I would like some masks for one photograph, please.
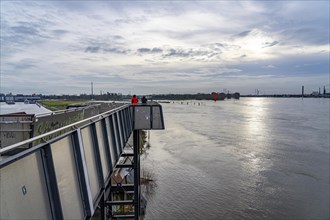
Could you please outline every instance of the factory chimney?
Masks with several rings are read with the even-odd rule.
[[[93,82],[91,82],[91,99],[93,99]]]

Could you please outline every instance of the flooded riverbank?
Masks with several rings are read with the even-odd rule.
[[[200,105],[193,104],[194,102],[183,103],[178,102],[163,104],[166,131],[151,131],[149,155],[143,161],[142,166],[153,173],[155,181],[151,193],[147,194],[148,205],[145,219],[329,219],[329,99],[301,99],[243,98],[239,100],[232,100],[220,102],[211,102],[205,101]]]

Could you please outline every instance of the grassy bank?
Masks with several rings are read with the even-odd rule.
[[[69,100],[39,100],[41,101],[37,101],[41,104],[46,108],[52,111],[62,110],[66,109],[68,105],[75,104],[84,104],[89,102],[85,100],[73,100],[75,101]]]

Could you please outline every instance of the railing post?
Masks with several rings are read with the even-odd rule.
[[[62,220],[64,219],[63,212],[61,204],[61,200],[59,194],[58,183],[56,179],[56,175],[53,158],[52,154],[49,143],[41,150],[42,156],[43,165],[45,170],[45,174],[47,187],[49,191],[50,201],[52,212],[53,218],[56,220]]]
[[[139,145],[140,141],[139,140],[140,136],[140,131],[138,130],[134,130],[133,133],[133,138],[134,164],[133,163],[134,171],[134,218],[135,220],[139,220],[140,216],[140,170]]]
[[[101,211],[100,215],[100,219],[102,220],[106,220],[106,215],[105,200],[105,196],[103,192],[100,203],[100,213]]]

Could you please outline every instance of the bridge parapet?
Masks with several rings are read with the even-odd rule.
[[[119,107],[125,104],[123,103],[90,103],[83,107],[67,108],[69,109],[51,112],[35,114],[26,114],[25,112],[21,112],[10,114],[0,115],[0,149],[15,144],[33,137],[35,137],[63,127],[83,120]],[[38,140],[28,145],[22,146],[14,151],[9,152],[8,155],[12,155],[38,144],[42,142]],[[60,132],[53,133],[47,137],[43,137],[44,140],[48,140],[66,132],[72,130],[72,126],[67,129],[61,129]]]
[[[38,141],[39,144],[0,161],[0,219],[89,219],[95,212],[99,204],[107,203],[105,196],[106,189],[111,187],[111,175],[124,151],[123,150],[133,132],[134,143],[138,143],[138,131],[142,129],[164,129],[164,124],[161,106],[154,102],[149,104],[136,106],[126,105],[57,129],[9,146],[4,148],[0,149],[0,155],[13,150],[22,146],[30,145]],[[135,201],[135,218],[139,219],[139,200],[140,196],[139,181],[134,181]],[[134,178],[140,178],[139,165],[138,146],[134,145]],[[69,128],[71,130],[51,139],[45,139],[55,133],[60,132]]]

